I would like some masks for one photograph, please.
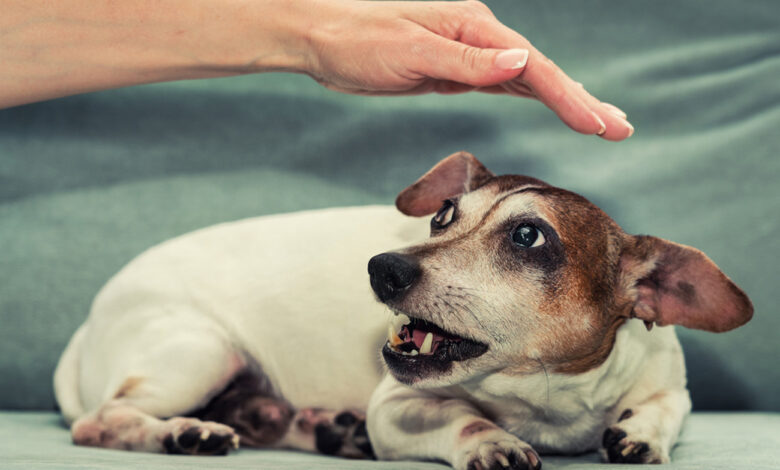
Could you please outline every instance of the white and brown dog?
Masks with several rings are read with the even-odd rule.
[[[750,300],[701,251],[652,237],[629,235],[597,207],[578,195],[525,176],[495,176],[470,154],[458,153],[446,158],[400,195],[395,203],[402,213],[419,217],[436,212],[429,225],[386,206],[335,209],[256,218],[203,229],[151,248],[124,268],[97,295],[87,322],[76,332],[61,359],[55,375],[56,396],[76,444],[142,451],[193,454],[221,454],[236,446],[291,448],[344,456],[445,461],[457,469],[540,468],[538,452],[575,453],[599,449],[609,462],[666,462],[690,406],[682,352],[672,325],[722,332],[746,323],[753,315]],[[385,250],[414,243],[411,247],[370,257]]]

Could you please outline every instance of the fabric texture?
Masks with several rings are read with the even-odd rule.
[[[200,457],[163,455],[73,446],[67,431],[59,425],[59,418],[56,414],[39,412],[0,412],[0,465],[4,470],[69,469],[181,469],[204,468],[267,470],[276,469],[301,469],[378,470],[403,468],[409,470],[445,470],[451,467],[439,463],[417,462],[384,462],[341,459],[299,452],[242,449],[226,457]],[[780,413],[698,413],[688,418],[677,447],[672,451],[672,464],[652,467],[685,470],[741,469],[764,470],[780,468],[777,458],[780,445]],[[542,456],[544,470],[593,469],[616,470],[637,470],[637,465],[603,464],[596,452],[576,457]]]

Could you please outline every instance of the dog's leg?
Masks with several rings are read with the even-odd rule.
[[[105,404],[96,411],[76,421],[72,427],[72,437],[75,444],[80,445],[150,452],[162,452],[174,454],[213,455],[225,455],[229,449],[238,447],[239,438],[230,427],[214,422],[204,422],[194,418],[175,417],[165,420],[160,419],[146,413],[122,400],[114,400]]]
[[[407,459],[424,460],[441,460],[449,463],[457,470],[504,468],[529,470],[541,468],[541,461],[537,453],[527,444],[489,420],[468,402],[458,399],[445,399],[423,391],[403,386],[388,376],[383,381],[374,394],[369,405],[368,418],[369,432],[376,454],[380,459],[397,460]]]
[[[231,383],[210,400],[204,407],[194,411],[189,415],[202,420],[218,422],[230,426],[240,435],[242,445],[256,447],[267,447],[276,444],[288,430],[293,414],[292,406],[274,394],[271,385],[265,376],[259,372],[244,371],[235,376]]]
[[[366,430],[364,414],[355,410],[335,411],[313,408],[295,409],[287,402],[274,394],[271,385],[263,375],[255,373],[241,373],[221,392],[204,407],[190,414],[202,420],[213,421],[230,426],[239,434],[242,446],[288,448],[353,458],[374,458]]]
[[[190,330],[170,333],[164,342],[146,346],[130,345],[133,355],[121,350],[114,351],[116,358],[132,358],[127,361],[117,360],[112,362],[116,386],[108,385],[105,391],[107,397],[103,404],[76,420],[71,427],[72,438],[75,444],[139,451],[213,455],[225,453],[238,443],[238,436],[229,426],[180,416],[201,405],[222,389],[245,364],[239,355],[224,341],[200,331]]]
[[[288,431],[276,447],[291,448],[350,458],[376,458],[367,432],[365,414],[356,410],[345,410],[338,412],[330,410],[315,408],[306,408],[298,411],[295,415]]]
[[[600,452],[605,460],[614,463],[670,463],[670,452],[679,434],[684,419],[691,409],[689,394],[685,388],[680,390],[667,390],[656,393],[641,403],[632,406],[619,408],[617,422],[608,427],[603,436],[603,447]]]

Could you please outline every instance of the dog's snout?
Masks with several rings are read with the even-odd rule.
[[[417,262],[411,257],[394,253],[383,253],[370,259],[368,266],[368,270],[370,277],[370,283],[372,288],[381,301],[391,300],[410,287],[420,274],[420,268]]]

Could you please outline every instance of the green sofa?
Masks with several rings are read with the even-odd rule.
[[[69,337],[86,316],[92,297],[109,277],[143,249],[176,235],[215,223],[257,215],[331,206],[392,203],[396,193],[445,155],[466,148],[497,173],[524,173],[576,191],[600,205],[629,232],[652,234],[701,248],[752,297],[756,317],[743,328],[721,335],[678,329],[686,355],[694,408],[668,466],[681,469],[780,468],[780,317],[775,299],[780,272],[780,6],[777,0],[733,1],[508,1],[487,2],[501,20],[520,31],[598,97],[622,107],[637,130],[633,137],[619,145],[569,131],[548,109],[531,101],[479,94],[376,99],[331,93],[304,76],[270,75],[153,85],[80,96],[0,110],[0,468],[190,468],[196,465],[226,468],[443,468],[439,464],[348,461],[291,452],[242,450],[221,460],[139,454],[73,446],[55,411],[51,380],[54,366]],[[543,456],[544,468],[603,468],[595,453],[576,457]]]

